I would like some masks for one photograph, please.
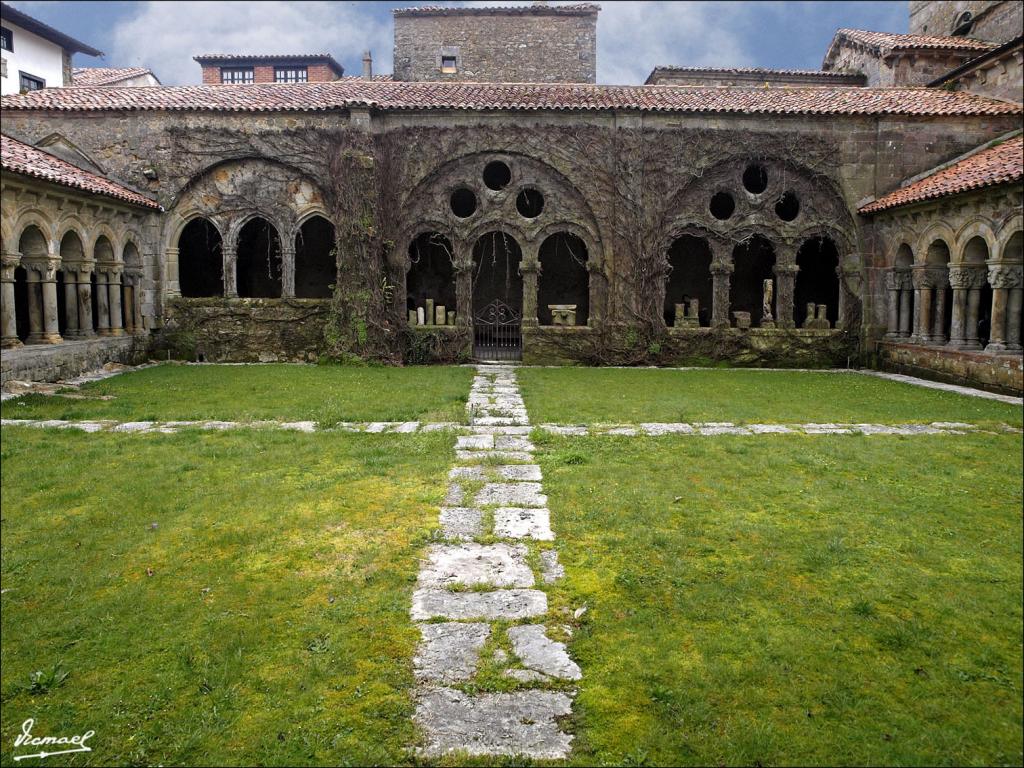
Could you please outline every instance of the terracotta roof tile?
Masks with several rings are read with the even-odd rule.
[[[835,38],[844,37],[872,48],[884,56],[895,51],[932,50],[963,51],[980,53],[994,48],[998,44],[957,36],[932,36],[890,33],[845,28],[837,30]]]
[[[693,66],[658,65],[653,69],[657,71],[707,73],[789,75],[799,76],[804,75],[822,77],[831,77],[839,79],[850,78],[850,74],[827,70],[779,69],[760,67],[715,67]]]
[[[393,16],[446,15],[493,15],[497,14],[538,15],[575,15],[597,13],[600,9],[600,4],[586,3],[551,5],[544,3],[533,3],[519,6],[444,6],[436,5],[412,7],[399,7],[392,10]]]
[[[116,199],[151,209],[160,209],[159,205],[154,201],[130,189],[99,175],[81,169],[55,156],[5,135],[0,135],[0,166],[4,171],[37,178],[57,184]]]
[[[860,208],[860,213],[869,214],[914,203],[1005,183],[1018,182],[1024,178],[1024,136],[1019,135],[993,147],[979,152],[882,197],[875,201]]]
[[[94,88],[44,89],[21,95],[4,96],[0,104],[6,110],[109,111],[161,110],[170,111],[226,111],[243,112],[322,111],[360,107],[384,110],[414,110],[445,109],[475,111],[591,111],[615,109],[683,113],[797,114],[814,115],[978,115],[1021,114],[1021,106],[966,93],[922,88],[817,87],[776,89],[735,87],[729,88],[681,86],[611,86],[580,84],[535,84],[406,82],[346,79],[333,82],[162,87],[156,88]]]
[[[72,86],[103,86],[115,84],[128,79],[152,73],[151,69],[140,67],[110,68],[106,67],[73,68],[72,81]]]

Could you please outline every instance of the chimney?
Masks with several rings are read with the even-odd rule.
[[[372,80],[373,76],[373,64],[371,50],[365,50],[362,61],[363,67],[363,79]]]

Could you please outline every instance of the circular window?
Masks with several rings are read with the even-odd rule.
[[[742,180],[744,188],[750,193],[757,194],[764,192],[767,187],[768,181],[767,173],[763,166],[756,164],[752,164],[746,168],[743,174]]]
[[[711,199],[709,209],[712,215],[719,220],[725,220],[731,217],[735,209],[735,203],[733,198],[729,193],[723,192],[717,192]]]
[[[775,206],[776,214],[784,221],[793,221],[797,216],[799,212],[799,202],[795,194],[787,191],[780,197]]]
[[[483,180],[488,189],[498,191],[505,188],[511,182],[511,171],[508,165],[501,161],[492,161],[485,166],[483,173]]]
[[[450,200],[450,206],[453,213],[460,218],[467,218],[475,212],[477,205],[476,195],[469,189],[465,188],[458,188],[452,194]]]
[[[535,189],[529,188],[522,190],[517,197],[516,202],[516,206],[519,213],[526,218],[534,218],[540,215],[544,206],[544,199],[542,193]]]

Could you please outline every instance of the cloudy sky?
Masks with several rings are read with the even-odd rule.
[[[55,2],[40,0],[13,0],[13,6],[105,52],[103,60],[76,55],[76,66],[150,66],[165,85],[199,83],[200,69],[191,57],[201,53],[278,53],[331,52],[351,75],[360,73],[362,50],[372,49],[377,73],[391,73],[392,8],[405,5],[438,3],[352,2],[306,2],[266,0],[259,2],[126,2]],[[817,69],[836,28],[848,27],[897,32],[907,32],[907,0],[860,2],[605,2],[598,20],[598,80],[603,83],[642,83],[654,65],[719,66],[756,66]],[[507,1],[494,3],[465,3],[511,5]]]

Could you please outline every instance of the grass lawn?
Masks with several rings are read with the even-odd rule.
[[[755,422],[862,422],[1001,421],[1020,426],[1024,418],[1024,411],[1016,406],[854,374],[841,373],[746,370],[706,370],[563,368],[523,368],[517,373],[520,387],[533,423],[617,423],[710,421]]]
[[[948,437],[791,437],[538,438],[554,530],[567,577],[555,591],[554,607],[588,606],[570,645],[584,672],[574,714],[577,739],[573,760],[581,764],[759,764],[1020,765],[1022,760],[1022,442],[1017,434]],[[886,383],[843,376],[834,381],[890,391]],[[536,386],[549,372],[527,371],[537,406]],[[905,390],[928,402],[933,393]]]
[[[419,560],[433,527],[453,453],[450,435],[300,435],[264,430],[131,437],[5,427],[2,446],[2,762],[11,765],[11,745],[25,718],[34,717],[36,735],[76,734],[94,728],[93,754],[47,759],[46,764],[105,765],[150,764],[388,764],[407,759],[404,750],[413,740],[411,659],[418,635],[407,613]],[[247,369],[168,368],[111,381],[101,388],[127,392],[132,403],[172,396],[166,390],[146,399],[135,381],[156,383],[232,376],[239,386],[266,375],[271,389],[279,373],[266,367],[247,379]],[[347,382],[349,371],[290,368],[310,392],[313,382]],[[255,413],[235,406],[230,413],[178,410],[179,416]]]
[[[474,370],[467,367],[359,367],[276,365],[242,366],[192,366],[169,364],[133,372],[81,387],[81,395],[113,395],[113,400],[84,400],[32,395],[5,402],[0,410],[4,418],[151,420],[314,420],[326,426],[343,421],[465,421],[465,406]]]

